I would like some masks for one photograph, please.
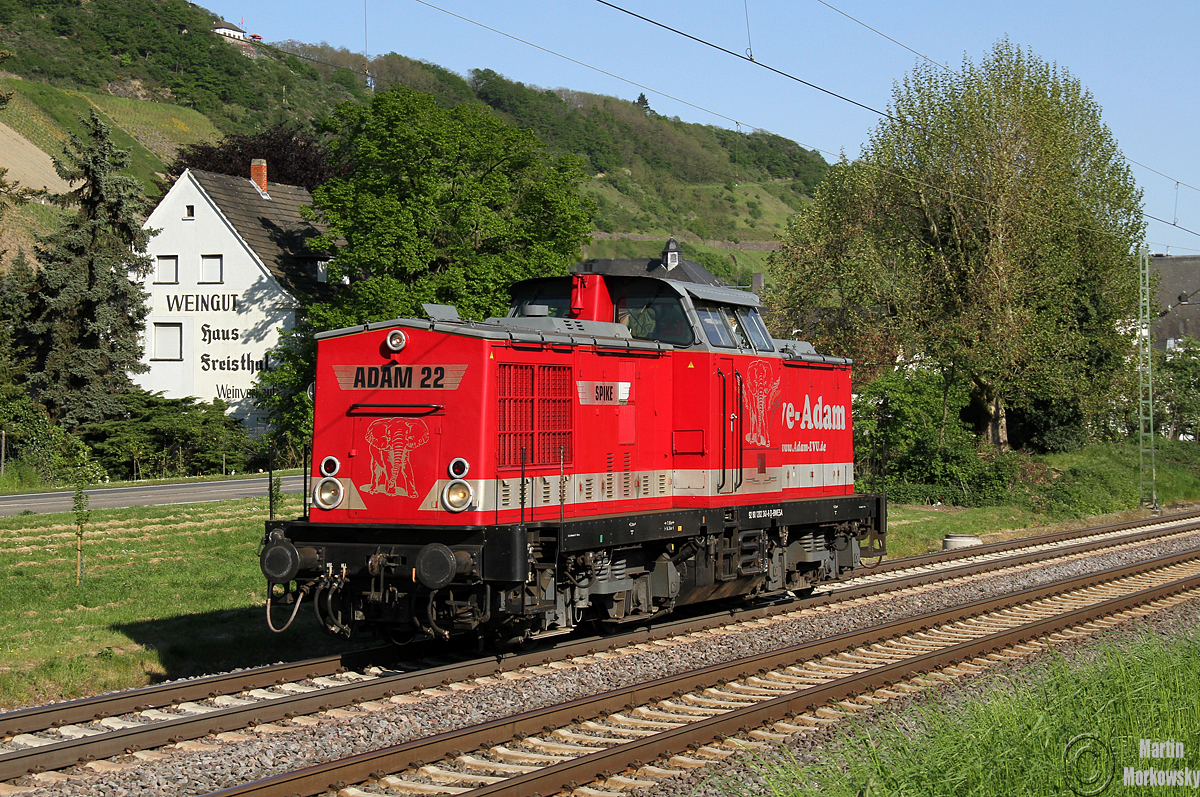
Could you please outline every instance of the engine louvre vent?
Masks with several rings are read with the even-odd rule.
[[[525,466],[568,465],[573,463],[572,370],[570,366],[499,364],[497,368],[498,402],[498,462],[500,467],[520,467],[523,447]]]

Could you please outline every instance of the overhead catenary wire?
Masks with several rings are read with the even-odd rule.
[[[745,123],[721,113],[674,96],[566,55],[508,33],[436,5],[426,0],[412,0],[415,2],[468,23],[554,56],[644,90],[649,91],[687,106],[735,124],[740,124],[754,130],[765,130]]]
[[[797,82],[850,104],[870,111],[880,116],[899,123],[904,122],[890,114],[810,82],[779,69],[752,59],[721,46],[653,19],[621,7],[605,0],[596,0],[596,2],[703,45],[748,62],[786,78]],[[1021,213],[1030,218],[1039,218],[1060,225],[1083,231],[1089,231],[1101,234],[1113,234],[1108,231],[1085,227],[1081,225],[1065,225],[1060,221],[1038,214]],[[1163,223],[1199,237],[1200,233],[1158,218],[1143,211],[1142,216]],[[950,68],[933,61],[926,56],[916,53],[941,67],[953,72]],[[959,195],[976,202],[991,204],[981,199]],[[873,167],[896,176],[902,176],[877,167]],[[1134,162],[1122,155],[1122,158],[1134,164]],[[902,175],[904,179],[913,179]]]
[[[748,4],[748,0],[744,0],[745,19],[746,23],[747,37],[747,48],[746,53],[749,59],[752,61],[754,60],[753,49],[751,37],[751,30],[749,18]]]
[[[838,8],[825,0],[816,0],[821,4],[852,21],[936,66],[958,76],[959,72],[931,58],[859,19]],[[1199,188],[1179,180],[1121,153],[1121,157],[1129,163],[1144,169],[1175,183],[1176,191],[1176,209],[1178,204],[1178,188],[1182,186],[1200,192]],[[1178,218],[1173,222],[1163,222],[1193,234],[1197,234],[1178,225]]]
[[[890,114],[798,77],[739,53],[682,31],[653,19],[623,8],[605,0],[595,0],[597,2],[693,41],[750,63],[845,102],[884,117],[893,118]],[[416,0],[417,3],[425,0]]]

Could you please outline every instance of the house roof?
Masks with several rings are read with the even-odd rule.
[[[245,32],[236,25],[223,20],[221,20],[213,25],[213,30],[219,30],[223,29],[230,30],[241,33]]]
[[[329,253],[311,247],[309,242],[321,232],[319,228],[301,216],[300,207],[312,204],[310,192],[302,187],[268,183],[267,197],[263,195],[251,180],[197,169],[189,169],[193,178],[215,203],[240,236],[269,270],[282,287],[294,296],[313,295],[324,291],[328,286],[316,280],[316,261],[332,257]]]

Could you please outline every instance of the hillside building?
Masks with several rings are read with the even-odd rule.
[[[248,37],[246,33],[241,29],[237,25],[221,20],[214,24],[212,30],[219,35],[238,41],[246,41]]]
[[[161,230],[148,244],[147,252],[154,262],[153,271],[142,280],[151,305],[145,328],[143,361],[150,371],[133,377],[142,388],[173,398],[195,397],[204,401],[220,399],[253,430],[263,427],[262,415],[248,395],[259,373],[272,366],[268,353],[278,342],[280,333],[293,325],[299,297],[320,292],[327,258],[307,245],[320,231],[301,217],[300,207],[311,204],[311,196],[305,188],[268,183],[266,163],[254,161],[254,180],[198,170],[186,170],[147,219],[145,227]]]

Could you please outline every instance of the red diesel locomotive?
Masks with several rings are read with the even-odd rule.
[[[312,505],[299,521],[269,521],[260,560],[275,603],[296,609],[310,595],[323,628],[341,636],[367,626],[395,640],[473,632],[487,638],[520,639],[594,622],[613,627],[703,600],[807,589],[885,553],[886,499],[854,492],[849,360],[818,355],[807,343],[772,339],[758,313],[757,296],[725,286],[697,263],[683,259],[673,238],[658,259],[592,260],[573,267],[570,276],[529,280],[515,285],[510,315],[481,322],[461,321],[453,308],[426,304],[427,319],[400,319],[319,334],[315,396]]]

